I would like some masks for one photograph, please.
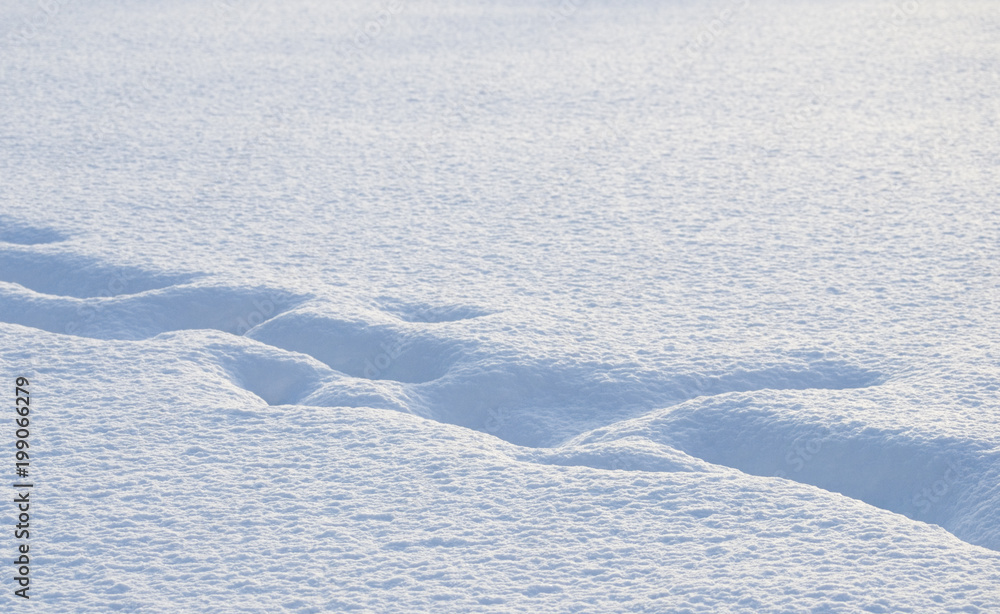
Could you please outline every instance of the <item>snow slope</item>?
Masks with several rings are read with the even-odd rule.
[[[1000,610],[1000,424],[997,308],[1000,8],[988,1],[869,3],[858,0],[715,2],[336,2],[13,3],[0,9],[0,372],[32,380],[34,524],[31,603],[13,597],[12,566],[3,571],[0,609],[37,612],[624,611],[986,612]],[[14,553],[15,510],[0,507],[3,556]]]

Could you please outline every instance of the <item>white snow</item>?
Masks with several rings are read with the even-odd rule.
[[[617,2],[609,0],[323,2],[318,0],[23,2],[0,6],[0,374],[10,398],[18,375],[31,381],[31,601],[16,598],[11,561],[0,575],[0,611],[75,612],[985,612],[1000,611],[1000,270],[1000,97],[1000,5],[989,0]],[[15,505],[0,505],[0,561],[15,558]],[[13,445],[2,469],[14,483]],[[12,412],[0,428],[13,441]]]

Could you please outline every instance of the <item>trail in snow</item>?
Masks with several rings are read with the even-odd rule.
[[[484,431],[516,444],[555,449],[520,453],[518,457],[538,462],[622,470],[673,471],[719,464],[757,475],[791,479],[843,494],[913,518],[942,525],[971,542],[998,549],[996,515],[982,510],[995,509],[1000,500],[982,476],[1000,466],[1000,457],[988,442],[957,441],[870,428],[862,422],[828,419],[829,414],[805,410],[804,403],[830,404],[829,392],[882,386],[887,376],[822,356],[800,357],[794,364],[720,374],[645,374],[648,378],[618,381],[590,367],[547,364],[527,357],[492,354],[483,345],[451,337],[436,324],[487,316],[488,311],[459,306],[411,306],[390,302],[390,311],[360,309],[354,318],[333,317],[324,303],[276,289],[246,289],[186,282],[190,277],[118,269],[63,253],[57,257],[21,250],[0,254],[19,266],[8,269],[38,273],[31,280],[57,276],[62,294],[20,287],[12,278],[0,296],[0,319],[49,331],[105,339],[148,339],[169,331],[211,329],[242,336],[260,343],[214,341],[210,346],[233,381],[271,405],[298,404],[335,407],[383,407]],[[122,284],[101,296],[98,286],[114,269]],[[74,261],[81,274],[66,276],[63,264]],[[859,402],[856,396],[842,395],[841,404]],[[801,391],[798,402],[788,400],[788,391]],[[37,236],[57,237],[55,232],[36,231]],[[161,285],[169,279],[182,280],[179,284]]]
[[[861,1],[655,2],[393,2],[293,0],[243,3],[121,2],[0,6],[0,376],[32,381],[33,553],[34,608],[46,612],[513,612],[1000,611],[1000,337],[995,325],[1000,232],[996,203],[998,6],[989,0],[908,2],[893,6]],[[4,587],[0,610],[22,610]],[[4,528],[0,556],[13,552],[12,534]],[[15,523],[10,506],[0,506],[0,526]]]

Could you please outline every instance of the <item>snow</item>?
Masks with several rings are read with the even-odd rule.
[[[0,575],[0,610],[51,612],[512,612],[908,612],[1000,610],[1000,439],[998,309],[1000,6],[986,0],[619,2],[604,1],[170,2],[7,2],[0,16],[0,378],[31,380],[31,602],[14,596],[13,564]],[[1,557],[14,559],[16,507],[0,506]]]

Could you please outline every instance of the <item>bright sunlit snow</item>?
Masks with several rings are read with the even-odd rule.
[[[0,7],[0,375],[3,379],[0,611],[7,612],[998,612],[1000,606],[1000,4],[989,0],[719,0],[277,1],[7,0]],[[15,381],[30,380],[30,471],[15,475]],[[30,538],[16,537],[18,484],[30,478]],[[18,546],[30,542],[30,586],[18,581]]]

